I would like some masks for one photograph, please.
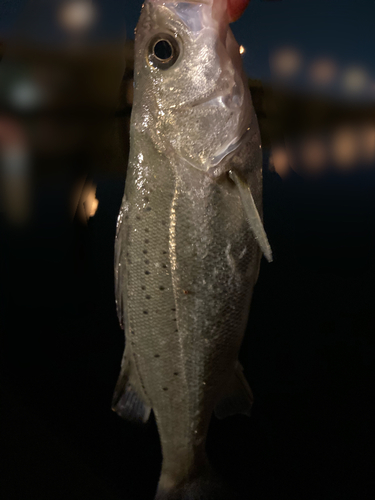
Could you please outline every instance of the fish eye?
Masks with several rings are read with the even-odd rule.
[[[172,36],[168,34],[162,33],[152,38],[149,43],[148,48],[148,60],[151,65],[163,70],[167,69],[174,65],[178,58],[180,53],[179,45],[176,39]]]

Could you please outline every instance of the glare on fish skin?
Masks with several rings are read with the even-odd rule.
[[[286,78],[290,77],[294,75],[300,70],[302,63],[302,57],[299,51],[292,47],[286,47],[279,49],[271,55],[270,60],[270,64],[272,72],[277,76],[282,78]]]
[[[239,47],[239,51],[242,56],[246,51],[245,47],[242,45]]]
[[[96,10],[91,0],[66,0],[61,6],[58,12],[58,21],[62,27],[68,30],[79,32],[88,28],[94,24],[97,15]]]

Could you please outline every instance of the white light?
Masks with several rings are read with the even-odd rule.
[[[245,47],[242,45],[239,47],[239,51],[242,56],[246,51]]]
[[[343,79],[343,85],[344,89],[350,92],[358,92],[364,89],[368,82],[368,77],[366,73],[362,68],[358,67],[352,67],[347,70],[344,74]]]
[[[43,95],[39,87],[35,83],[30,80],[23,80],[16,83],[11,90],[10,96],[9,96],[12,103],[17,109],[26,111],[27,110],[31,110],[36,108],[43,103]]]

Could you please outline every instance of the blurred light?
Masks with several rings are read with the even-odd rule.
[[[357,67],[354,67],[347,69],[343,76],[343,80],[342,83],[345,90],[349,92],[359,92],[365,88],[368,82],[368,77],[366,72],[364,69]]]
[[[92,0],[66,0],[61,7],[58,13],[58,19],[62,27],[68,30],[78,32],[83,31],[92,26],[96,19],[96,10],[91,1]]]
[[[360,128],[359,135],[360,145],[361,159],[367,163],[371,163],[375,162],[375,125],[365,125]]]
[[[31,211],[30,159],[30,154],[24,130],[21,124],[15,120],[0,116],[0,208],[4,210],[6,218],[13,224],[19,225],[26,223],[29,219]]]
[[[11,144],[2,148],[1,155],[2,172],[6,178],[17,177],[22,177],[28,174],[29,166],[29,154],[27,150],[23,144]]]
[[[246,51],[245,47],[242,45],[239,47],[239,51],[242,56]]]
[[[302,62],[302,57],[300,53],[296,49],[292,48],[282,48],[277,51],[271,56],[270,61],[271,70],[278,76],[284,78],[290,77],[296,74],[299,70],[301,66]]]
[[[319,59],[314,61],[310,67],[309,71],[309,75],[312,81],[316,84],[321,85],[325,85],[331,83],[334,79],[337,73],[337,68],[336,64],[332,61],[328,59]]]
[[[84,202],[86,217],[89,218],[94,216],[97,210],[99,203],[98,199],[96,197],[96,190],[95,186],[91,186],[91,187]]]
[[[29,111],[35,109],[42,104],[44,100],[43,93],[39,87],[36,83],[30,80],[22,80],[15,83],[12,88],[10,92],[9,98],[11,103],[16,109],[24,111]]]
[[[288,156],[285,148],[281,146],[272,146],[272,154],[270,159],[270,163],[274,166],[275,170],[282,178],[286,177],[290,170]]]
[[[320,139],[316,137],[308,137],[303,140],[301,151],[301,158],[303,166],[308,169],[309,173],[317,173],[321,172],[324,168],[327,162],[327,153],[326,148],[324,142]]]
[[[73,191],[71,200],[72,204],[72,216],[77,215],[79,219],[83,222],[87,222],[89,218],[94,216],[98,208],[99,202],[96,196],[96,186],[91,182],[85,183],[87,182],[85,178],[81,178],[81,179],[77,181],[75,188]]]
[[[334,132],[332,139],[332,155],[333,159],[337,165],[341,167],[346,169],[352,167],[358,159],[359,154],[358,147],[357,134],[353,127],[343,127]]]

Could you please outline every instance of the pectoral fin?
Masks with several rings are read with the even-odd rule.
[[[137,391],[136,375],[131,357],[130,349],[126,348],[123,359],[120,375],[116,385],[112,401],[112,410],[126,420],[138,423],[147,423],[151,409],[144,401]]]
[[[240,195],[245,213],[251,229],[264,255],[268,262],[272,262],[272,251],[266,234],[264,229],[263,224],[253,198],[250,187],[238,175],[234,170],[229,171],[229,176],[236,185],[239,190]]]
[[[215,409],[215,415],[220,419],[224,418],[228,416],[240,413],[240,414],[251,415],[251,408],[253,401],[253,394],[243,374],[243,369],[238,361],[232,378],[225,387],[223,394]]]

